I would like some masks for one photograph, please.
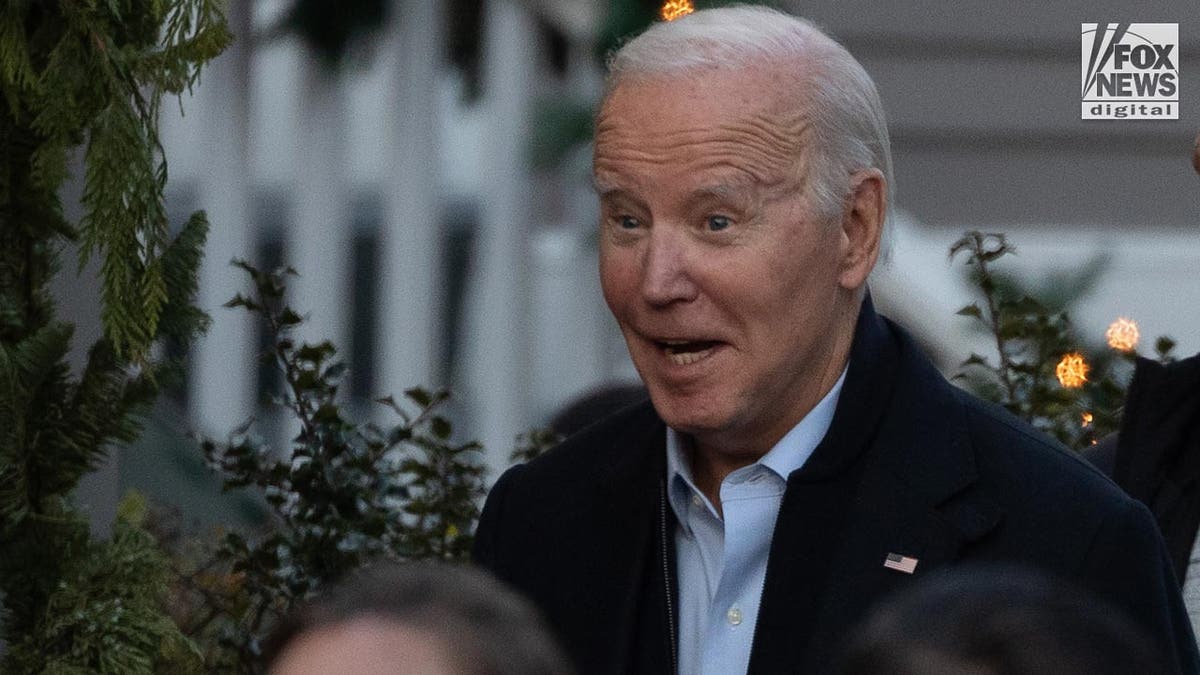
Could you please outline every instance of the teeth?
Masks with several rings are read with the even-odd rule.
[[[670,361],[677,365],[686,366],[702,360],[710,356],[715,348],[716,343],[700,340],[678,339],[662,339],[657,341]],[[706,343],[708,346],[702,349]]]
[[[699,361],[709,356],[714,351],[710,348],[696,352],[688,352],[674,353],[668,352],[668,358],[674,363],[678,365],[688,365]]]

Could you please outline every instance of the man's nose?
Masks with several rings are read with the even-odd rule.
[[[645,255],[641,289],[644,300],[651,305],[662,306],[693,300],[697,296],[698,289],[692,276],[692,254],[685,242],[681,233],[673,232],[666,228],[656,228],[651,235]]]

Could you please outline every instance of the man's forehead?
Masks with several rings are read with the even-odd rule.
[[[601,194],[613,187],[629,187],[628,182],[640,176],[674,175],[693,185],[708,185],[732,192],[750,185],[764,186],[796,177],[803,162],[810,124],[799,109],[769,104],[767,92],[727,80],[708,87],[682,83],[637,81],[621,85],[610,96],[597,120],[595,139],[594,183]]]
[[[627,76],[615,84],[603,100],[596,122],[596,140],[598,144],[635,136],[639,143],[660,138],[665,143],[674,142],[673,136],[680,136],[679,142],[686,142],[706,132],[723,131],[736,135],[743,133],[762,137],[763,142],[789,145],[794,149],[801,140],[806,115],[803,79],[780,69],[755,66],[732,68],[696,68],[647,75]],[[753,137],[738,140],[754,142]]]
[[[723,67],[703,66],[621,75],[610,87],[602,103],[600,113],[602,117],[615,101],[627,99],[642,101],[649,99],[661,101],[684,100],[702,102],[708,105],[736,105],[747,108],[781,112],[796,108],[803,91],[809,87],[807,74],[800,69],[783,67],[783,64],[770,63]],[[720,98],[711,98],[714,92],[720,93]]]
[[[741,171],[731,171],[713,176],[696,176],[686,188],[686,197],[690,200],[696,200],[708,197],[720,200],[732,200],[746,196],[751,190],[764,185],[753,177]],[[637,179],[622,173],[597,169],[593,175],[592,186],[600,198],[619,198],[632,196],[642,192],[643,187]]]

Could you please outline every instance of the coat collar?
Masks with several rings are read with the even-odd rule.
[[[1200,353],[1190,358],[1165,365],[1142,357],[1137,358],[1135,373],[1126,398],[1112,471],[1113,480],[1133,497],[1145,503],[1152,511],[1166,540],[1177,578],[1182,582],[1186,575],[1200,518],[1200,423]]]
[[[869,294],[864,300],[857,323],[847,377],[830,430],[806,466],[791,476],[794,485],[838,479],[869,451],[876,462],[895,480],[895,490],[905,498],[901,500],[924,509],[938,509],[968,540],[982,535],[999,515],[983,504],[976,508],[990,513],[977,513],[952,498],[963,493],[977,478],[974,454],[970,447],[966,415],[955,390],[941,376],[905,330],[876,313]]]
[[[856,327],[847,375],[829,431],[804,466],[789,477],[789,488],[844,479],[847,472],[870,453],[869,464],[885,469],[896,503],[910,509],[935,512],[966,542],[986,534],[1001,518],[995,501],[970,489],[977,477],[974,455],[970,447],[966,413],[956,393],[924,355],[906,331],[875,312],[869,293],[863,301]],[[631,411],[612,443],[612,461],[599,484],[612,509],[643,512],[656,501],[660,482],[666,478],[665,425],[647,401]]]
[[[956,394],[903,330],[876,314],[869,297],[864,301],[857,325],[848,373],[830,431],[805,466],[791,475],[774,534],[756,634],[773,638],[755,641],[750,672],[810,672],[829,661],[839,641],[878,599],[914,576],[883,566],[889,553],[917,559],[916,576],[955,559],[962,547],[982,537],[999,523],[1003,515],[994,499],[977,488],[977,471],[964,408]]]

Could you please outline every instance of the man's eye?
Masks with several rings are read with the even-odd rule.
[[[632,216],[624,215],[617,218],[619,226],[623,229],[631,230],[640,227],[640,221]]]
[[[707,227],[709,231],[716,232],[722,231],[728,228],[732,223],[729,217],[717,215],[709,216],[707,220]]]

